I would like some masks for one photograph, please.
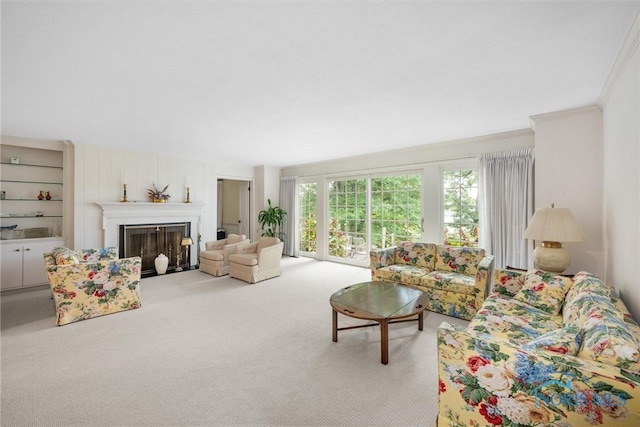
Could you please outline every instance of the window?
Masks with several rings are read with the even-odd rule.
[[[420,241],[421,237],[422,206],[421,189],[421,174],[409,174],[371,178],[371,248],[383,248],[392,246],[399,241]]]
[[[308,253],[315,254],[317,250],[316,227],[316,209],[317,205],[316,198],[316,183],[302,183],[298,185],[299,203],[299,210],[300,214],[299,219],[299,240],[300,242],[299,251]]]
[[[363,262],[369,261],[366,241],[367,233],[367,181],[364,177],[355,179],[351,179],[328,181],[328,228],[329,256]]]
[[[458,170],[443,171],[443,192],[444,244],[458,246],[471,246],[476,247],[478,243],[478,210],[477,206],[478,184],[477,170],[472,169]]]

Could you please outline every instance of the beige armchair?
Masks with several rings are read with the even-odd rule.
[[[205,243],[205,250],[200,252],[200,270],[211,275],[218,276],[229,274],[229,256],[234,253],[242,245],[250,244],[250,240],[244,235],[231,234],[225,239]]]
[[[230,265],[229,276],[251,283],[254,283],[281,275],[281,267],[280,263],[283,250],[283,243],[276,237],[263,237],[256,242],[246,245],[241,245],[237,252],[229,256]]]

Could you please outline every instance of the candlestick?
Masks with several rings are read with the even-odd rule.
[[[127,183],[123,184],[123,200],[122,198],[121,202],[128,202],[127,193]]]
[[[190,200],[190,188],[188,187],[186,187],[186,199],[184,203],[193,203]]]

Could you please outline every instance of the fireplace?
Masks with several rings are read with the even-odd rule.
[[[102,223],[103,235],[102,246],[117,246],[121,257],[124,253],[124,242],[120,236],[121,226],[133,227],[140,226],[168,226],[181,225],[180,237],[192,237],[193,245],[187,248],[183,246],[182,258],[181,263],[185,269],[197,266],[200,236],[205,232],[202,222],[203,210],[206,206],[201,203],[157,203],[135,202],[128,203],[114,202],[100,202],[96,204],[102,209]],[[143,250],[143,269],[155,274],[155,258],[159,252],[163,252],[168,258],[171,254],[168,271],[174,271],[176,267],[176,256],[181,243],[178,237],[162,237],[161,244],[166,245],[166,249],[154,245],[141,236],[135,237],[143,242],[135,248],[130,248],[134,256],[140,256],[140,250]],[[168,247],[169,242],[172,246],[170,255]]]
[[[146,277],[155,274],[155,259],[161,252],[169,258],[169,266],[166,272],[171,272],[189,267],[189,261],[185,253],[188,249],[181,246],[182,238],[190,236],[190,223],[183,222],[179,223],[164,223],[123,225],[119,225],[119,258],[125,258],[135,256],[140,256],[142,260],[142,276]]]

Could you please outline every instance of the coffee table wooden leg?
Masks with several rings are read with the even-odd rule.
[[[424,311],[421,311],[418,316],[418,327],[419,331],[422,331],[423,329],[423,317]]]
[[[385,320],[380,321],[381,335],[381,363],[386,365],[388,362],[388,322],[389,321]]]
[[[337,316],[338,312],[334,309],[332,309],[332,336],[333,342],[337,342],[338,340],[338,333]]]

